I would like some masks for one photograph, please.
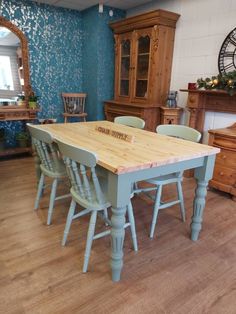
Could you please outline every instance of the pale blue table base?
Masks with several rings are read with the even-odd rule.
[[[132,184],[135,182],[160,176],[179,171],[183,171],[187,169],[195,168],[195,172],[194,175],[197,181],[197,187],[195,191],[195,195],[193,207],[193,213],[191,227],[191,238],[194,242],[197,240],[201,229],[202,217],[205,205],[205,199],[207,192],[207,187],[208,181],[212,178],[215,159],[215,154],[207,157],[202,157],[191,160],[179,162],[159,167],[151,168],[119,175],[109,172],[108,193],[108,198],[112,205],[112,228],[111,235],[112,249],[111,258],[112,280],[115,281],[119,281],[123,264],[123,245],[125,233],[124,228],[126,207],[130,200],[130,192]]]

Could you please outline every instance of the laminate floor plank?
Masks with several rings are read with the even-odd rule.
[[[127,231],[124,246],[124,264],[121,282],[115,283],[111,282],[110,265],[110,241],[109,237],[94,241],[88,273],[82,273],[85,243],[89,218],[87,216],[73,222],[66,247],[60,245],[70,201],[70,199],[58,201],[56,205],[51,226],[46,226],[49,191],[46,191],[37,211],[33,210],[36,188],[36,181],[33,157],[0,161],[0,313],[22,314],[107,313],[128,313],[203,314],[236,314],[236,205],[227,194],[212,190],[208,191],[203,227],[199,240],[195,242],[190,240],[190,226],[195,185],[194,179],[184,179],[183,183],[187,218],[186,223],[182,223],[178,206],[160,211],[154,239],[149,238],[150,223],[152,216],[153,201],[143,195],[134,197],[133,201],[138,239],[139,250],[136,254],[132,248],[132,243],[129,230]],[[176,193],[173,185],[164,188],[164,199],[169,199]],[[60,194],[68,192],[68,186],[62,183],[59,189]],[[98,221],[97,230],[103,230],[103,223]]]

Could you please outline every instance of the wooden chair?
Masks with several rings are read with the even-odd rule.
[[[106,197],[107,191],[107,178],[97,176],[96,170],[97,158],[95,154],[89,151],[58,141],[58,145],[61,152],[64,157],[64,161],[66,166],[68,175],[71,182],[71,193],[72,199],[69,210],[63,237],[62,245],[65,246],[72,220],[80,217],[86,214],[90,214],[90,221],[88,230],[83,268],[83,272],[87,271],[91,249],[93,240],[110,234],[111,230],[106,230],[95,235],[95,228],[98,212],[104,211],[100,216],[110,226],[111,222],[108,217],[107,213],[107,209],[111,206]],[[127,209],[129,221],[125,224],[124,228],[130,226],[134,249],[136,251],[138,250],[132,205],[131,201]],[[78,213],[75,213],[76,205],[77,203],[84,209]]]
[[[70,197],[70,194],[68,194],[56,197],[56,193],[57,187],[59,180],[67,177],[65,166],[61,157],[60,156],[57,144],[53,140],[51,134],[43,130],[37,128],[30,124],[27,124],[29,131],[31,135],[33,144],[35,148],[37,154],[40,160],[40,167],[41,173],[38,185],[38,188],[34,208],[36,210],[38,209],[40,200],[42,196],[43,191],[46,186],[44,185],[45,177],[46,176],[53,179],[51,187],[51,191],[50,198],[47,221],[47,225],[50,225],[52,217],[54,206],[55,201],[63,198]]]
[[[64,106],[64,112],[63,114],[64,118],[64,122],[66,123],[68,122],[68,118],[74,117],[82,119],[85,123],[86,119],[87,113],[84,112],[85,102],[87,94],[83,93],[62,93],[62,97]]]
[[[137,194],[142,192],[146,192],[156,190],[155,202],[154,205],[153,216],[151,226],[150,237],[153,238],[159,210],[172,206],[176,204],[180,204],[180,208],[181,212],[182,220],[185,221],[185,212],[183,195],[182,188],[183,172],[177,172],[169,175],[166,175],[144,181],[152,184],[156,186],[155,187],[139,189],[138,188],[133,192]],[[171,124],[173,125],[161,125],[157,126],[156,131],[159,134],[175,137],[195,142],[199,142],[201,137],[201,133],[194,129],[186,126],[181,125],[177,125]],[[163,186],[171,183],[175,183],[177,187],[178,199],[163,203],[161,200]]]
[[[135,128],[144,129],[145,125],[145,121],[143,119],[133,116],[119,116],[114,118],[114,123],[124,124],[122,125],[130,126]]]

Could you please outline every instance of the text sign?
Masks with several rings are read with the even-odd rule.
[[[124,133],[119,131],[113,130],[112,129],[99,126],[95,126],[97,127],[95,128],[97,131],[110,136],[126,141],[132,143],[134,142],[134,136],[130,135]]]

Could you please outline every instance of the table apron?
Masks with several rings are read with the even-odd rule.
[[[129,203],[132,186],[132,183],[168,174],[193,168],[199,168],[204,166],[208,156],[205,157],[201,157],[190,160],[182,161],[165,165],[160,166],[126,173],[117,175],[113,173],[109,172],[108,179],[108,198],[113,207],[124,207]]]

